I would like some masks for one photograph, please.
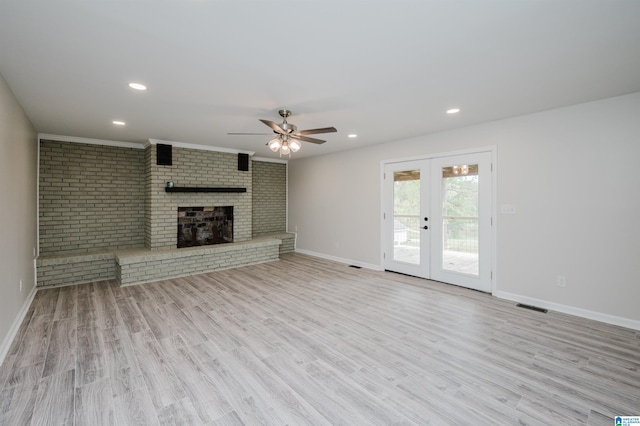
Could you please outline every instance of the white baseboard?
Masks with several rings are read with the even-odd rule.
[[[640,321],[584,309],[556,303],[512,293],[501,291],[493,292],[494,296],[502,299],[511,300],[516,302],[540,307],[546,309],[575,316],[598,321],[605,323],[628,328],[636,330],[640,330]],[[354,265],[373,270],[380,271],[385,270],[380,265],[370,264],[337,257],[302,249],[296,248],[294,252],[343,263],[349,265]]]
[[[0,346],[0,365],[2,365],[9,350],[25,317],[34,298],[38,287],[34,286],[31,291],[27,297],[21,309],[15,319],[9,331],[2,342]]]
[[[379,265],[373,264],[342,258],[337,257],[315,252],[297,248],[296,247],[295,252],[324,259],[346,264],[360,267],[377,271],[381,271],[384,269]]]
[[[510,300],[520,303],[531,305],[558,312],[598,321],[614,325],[628,328],[636,330],[640,330],[640,321],[616,316],[556,303],[502,291],[497,291],[492,294],[498,298]]]

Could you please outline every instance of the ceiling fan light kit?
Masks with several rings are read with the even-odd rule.
[[[293,152],[297,152],[301,147],[300,142],[294,139],[287,135],[281,135],[276,138],[272,139],[268,144],[269,148],[274,152],[280,152],[280,156],[285,155],[289,155]]]
[[[282,144],[280,140],[280,138],[275,138],[268,143],[269,148],[274,152],[276,152],[281,148]]]
[[[291,140],[288,145],[292,152],[297,152],[301,147],[301,143],[295,140]]]
[[[305,136],[311,134],[330,133],[337,132],[336,128],[330,127],[304,130],[298,131],[295,125],[287,122],[287,117],[291,116],[291,110],[283,109],[279,111],[280,116],[283,117],[283,122],[279,124],[269,120],[258,119],[264,124],[271,128],[277,136],[266,144],[272,152],[280,152],[280,156],[285,155],[291,155],[292,152],[298,152],[301,148],[301,141],[320,144],[326,141]],[[228,133],[234,135],[243,134],[245,135],[250,133]]]

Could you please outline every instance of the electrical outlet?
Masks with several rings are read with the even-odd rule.
[[[567,287],[566,277],[562,275],[558,275],[557,278],[556,283],[558,287],[563,287],[563,288]]]
[[[21,293],[23,290],[23,283],[21,279],[19,282],[19,289]]]

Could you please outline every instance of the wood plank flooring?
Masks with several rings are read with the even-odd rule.
[[[0,372],[0,425],[9,425],[423,425],[611,425],[615,415],[640,415],[640,332],[551,312],[546,314],[520,309],[513,303],[470,290],[391,273],[368,271],[298,254],[289,254],[277,262],[123,288],[110,281],[38,291]]]

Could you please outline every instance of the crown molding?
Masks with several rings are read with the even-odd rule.
[[[50,140],[64,142],[80,143],[96,145],[100,145],[120,147],[139,149],[144,149],[144,144],[131,142],[117,141],[105,140],[71,136],[49,134],[43,133],[38,133],[38,140]]]
[[[44,133],[38,133],[38,140],[51,140],[63,142],[79,143],[130,148],[139,149],[143,149],[150,145],[163,144],[167,144],[179,148],[195,149],[198,150],[220,152],[236,154],[240,153],[247,154],[252,158],[256,151],[242,150],[186,143],[182,142],[153,139],[148,139],[148,142],[144,143],[127,142],[88,138],[72,136],[48,134]],[[285,160],[273,160],[265,158],[257,161],[287,162]]]
[[[242,153],[251,156],[255,155],[255,151],[241,150],[228,148],[194,144],[187,143],[175,141],[171,141],[154,139],[148,139],[148,141],[145,145],[145,147],[151,145],[164,144],[171,145],[178,148],[183,148],[200,150],[237,154]]]
[[[256,161],[274,163],[287,164],[288,162],[288,160],[282,159],[278,159],[262,157],[252,157],[252,161]]]

